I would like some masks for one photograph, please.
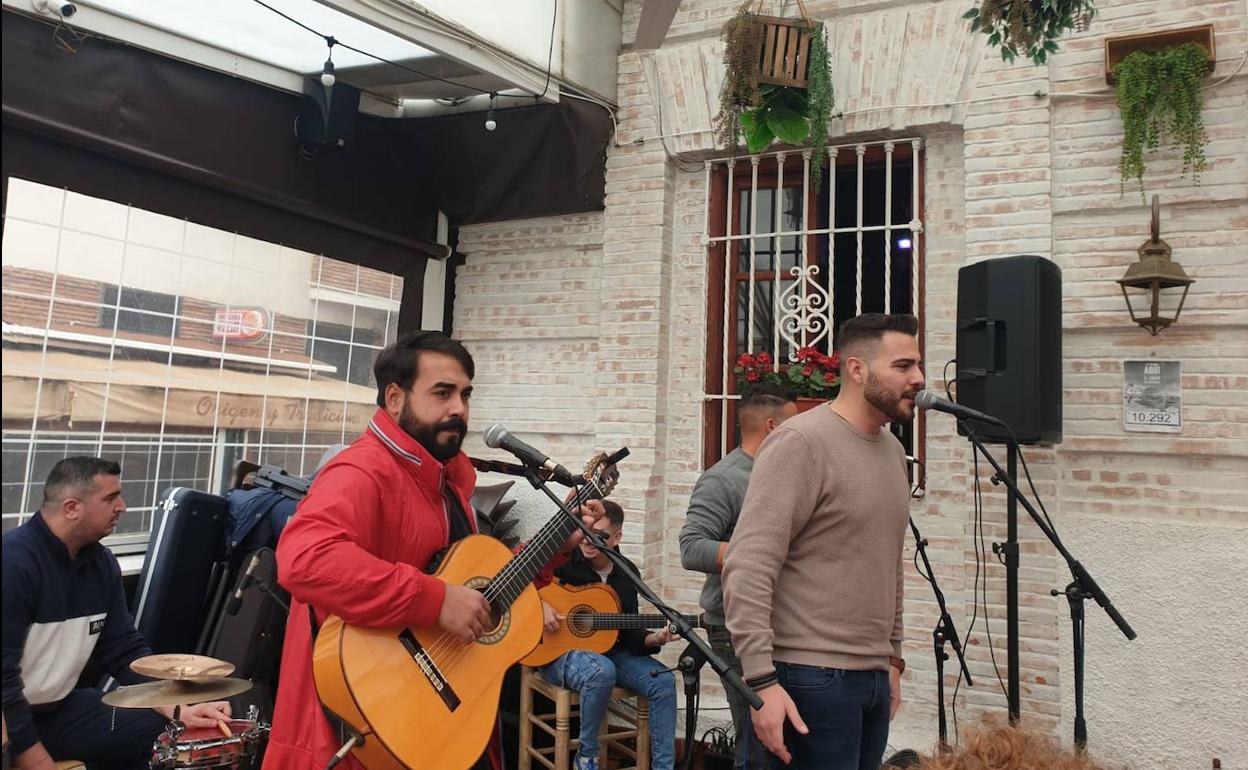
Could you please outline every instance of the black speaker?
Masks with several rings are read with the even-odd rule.
[[[956,352],[957,356],[957,402],[1000,418],[1012,428],[1021,444],[1058,444],[1062,439],[1061,269],[1054,263],[1036,255],[984,260],[960,269],[958,276]],[[1008,442],[1009,432],[987,424],[975,426],[976,434],[986,441]]]
[[[301,146],[310,148],[326,146],[337,147],[346,147],[352,140],[360,102],[361,91],[340,81],[329,87],[323,86],[318,78],[308,78],[295,125],[295,132]]]

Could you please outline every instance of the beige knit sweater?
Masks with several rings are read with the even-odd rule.
[[[886,429],[873,436],[862,433],[826,405],[789,419],[764,441],[756,461],[739,521],[729,544],[723,570],[726,622],[747,679],[772,672],[775,661],[854,670],[888,670],[890,655],[900,656],[903,633],[903,542],[909,514],[909,490],[903,446]]]

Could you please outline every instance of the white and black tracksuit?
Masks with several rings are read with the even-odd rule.
[[[164,728],[164,720],[152,710],[113,709],[101,704],[101,690],[76,686],[88,662],[126,685],[144,680],[127,668],[134,659],[151,653],[149,647],[137,631],[126,604],[118,561],[107,548],[97,544],[82,549],[72,560],[65,545],[49,529],[38,512],[22,526],[3,535],[3,709],[14,757],[40,741],[55,760],[78,759],[94,768],[146,768],[153,741]]]

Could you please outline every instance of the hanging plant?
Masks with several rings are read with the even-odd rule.
[[[741,118],[745,112],[760,105],[763,99],[759,78],[759,63],[762,52],[764,29],[750,9],[753,0],[744,0],[735,14],[723,27],[725,75],[720,95],[720,109],[714,120],[715,139],[724,147],[736,147],[742,135]]]
[[[1026,55],[1037,65],[1044,64],[1048,55],[1060,49],[1056,40],[1067,31],[1075,27],[1085,28],[1096,12],[1093,0],[982,0],[981,4],[967,12],[963,17],[972,20],[971,32],[981,31],[988,36],[989,45],[1000,46],[1003,61],[1012,62],[1021,54]]]
[[[1208,139],[1203,120],[1200,82],[1209,70],[1209,51],[1195,42],[1182,45],[1158,51],[1135,51],[1114,66],[1113,72],[1116,80],[1116,94],[1124,129],[1124,137],[1120,168],[1123,191],[1129,177],[1137,181],[1143,201],[1144,197],[1143,175],[1145,168],[1145,152],[1157,150],[1163,133],[1183,148],[1182,174],[1192,173],[1194,181],[1198,183],[1200,174],[1206,167],[1205,149]]]
[[[834,94],[831,78],[829,51],[824,27],[820,23],[811,41],[807,77],[807,100],[810,131],[806,142],[813,150],[811,160],[811,179],[816,195],[821,187],[823,168],[827,155],[828,128],[834,99]]]
[[[802,22],[759,16],[750,11],[755,0],[745,0],[723,28],[725,77],[721,92],[720,108],[714,122],[716,140],[726,147],[737,147],[743,138],[749,152],[756,155],[778,139],[788,144],[804,144],[812,149],[812,182],[817,193],[821,183],[833,94],[826,37],[823,25],[811,22],[804,12]]]

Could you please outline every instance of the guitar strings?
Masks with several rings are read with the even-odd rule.
[[[522,569],[518,564],[527,557],[525,571],[529,566],[527,562],[535,561],[536,557],[531,555],[545,549],[558,534],[560,529],[567,524],[556,514],[544,524],[521,553],[517,555],[495,576],[482,594],[490,602],[507,593],[507,586]],[[454,668],[467,654],[475,642],[463,643],[445,631],[425,651],[429,659],[444,669]],[[584,486],[576,490],[569,507],[578,508],[590,499],[590,493],[597,493],[600,497],[604,496],[596,478],[590,478]],[[520,594],[508,598],[508,609]],[[444,663],[435,660],[450,652]]]

